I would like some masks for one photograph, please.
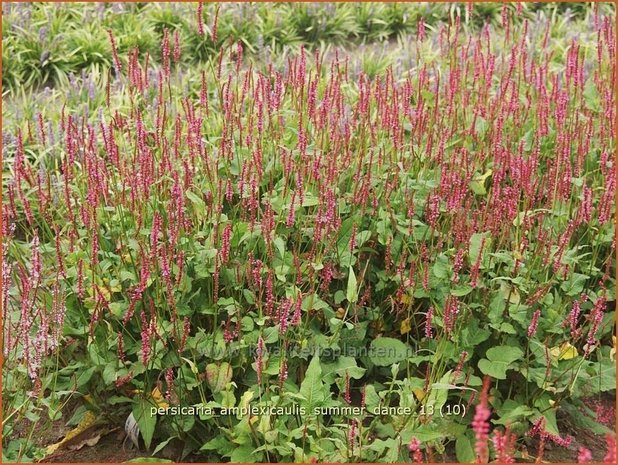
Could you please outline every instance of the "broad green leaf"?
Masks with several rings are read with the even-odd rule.
[[[471,463],[476,461],[476,456],[472,442],[471,438],[466,435],[461,435],[457,437],[455,449],[456,449],[456,455],[458,463]]]
[[[523,353],[518,347],[510,346],[500,346],[489,349],[486,354],[486,358],[480,359],[478,366],[483,373],[497,379],[506,379],[506,372],[509,368],[509,365],[522,357]]]
[[[468,347],[472,348],[483,342],[488,339],[491,333],[488,329],[484,328],[480,328],[476,319],[472,319],[470,323],[463,328],[461,335],[462,339],[461,340],[464,347]]]
[[[303,200],[302,207],[308,207],[315,206],[319,204],[319,199],[310,192],[306,192]]]
[[[359,232],[356,237],[356,247],[359,248],[363,246],[363,244],[369,240],[371,236],[371,231],[365,230]]]
[[[152,453],[154,455],[155,455],[162,450],[172,440],[176,438],[176,436],[171,436],[162,442],[157,445],[157,446]],[[154,457],[152,457],[152,459],[157,459]]]
[[[421,443],[432,441],[444,438],[447,434],[442,430],[440,430],[438,426],[434,423],[429,423],[421,426],[414,430],[409,430],[402,432],[401,437],[405,443],[409,443],[412,437],[416,437]]]
[[[447,279],[449,275],[448,261],[442,253],[437,259],[432,268],[433,273],[437,278],[442,279]]]
[[[470,187],[476,195],[486,195],[487,191],[485,187],[485,183],[486,179],[492,175],[493,171],[492,169],[488,169],[483,175],[479,175],[474,178],[470,183]],[[479,122],[477,121],[477,127]],[[483,131],[484,133],[484,128]]]
[[[276,248],[280,257],[280,258],[284,258],[285,252],[285,243],[283,239],[281,237],[277,236],[273,241]]]
[[[352,267],[350,265],[349,270],[348,281],[347,286],[346,297],[349,302],[353,303],[357,302],[358,294],[357,282],[355,274]]]
[[[305,373],[305,376],[299,390],[300,395],[305,399],[304,405],[308,412],[312,412],[314,407],[325,400],[324,390],[322,380],[322,371],[318,354],[314,355]]]
[[[156,415],[151,415],[151,407],[156,407],[145,398],[141,398],[133,405],[133,414],[145,443],[147,449],[149,450],[154,433],[157,420]]]
[[[380,404],[380,398],[377,393],[375,387],[370,384],[365,387],[365,398],[366,406],[369,411],[376,407]]]
[[[204,445],[199,449],[203,451],[210,450],[214,450],[218,451],[222,455],[227,455],[235,446],[223,435],[218,435],[204,444]]]
[[[203,199],[198,196],[198,195],[191,191],[187,191],[186,194],[187,198],[193,203],[195,209],[198,216],[203,216],[205,213],[205,203]]]
[[[584,87],[583,97],[587,107],[591,110],[596,111],[600,111],[600,101],[599,94],[595,85],[594,80],[587,80],[587,81]]]
[[[577,273],[573,273],[568,280],[562,283],[561,288],[568,296],[576,296],[580,294],[583,290],[588,276],[583,274]]]
[[[407,359],[408,355],[408,346],[400,340],[388,337],[380,337],[373,340],[370,346],[370,350],[369,357],[374,364],[378,366],[390,366],[396,363]]]
[[[429,395],[426,405],[428,406],[432,406],[435,412],[439,412],[446,402],[448,398],[449,390],[454,386],[449,383],[452,374],[452,370],[448,370],[442,377],[438,383],[432,383]]]
[[[343,221],[339,230],[337,241],[337,254],[342,255],[349,247],[349,243],[352,233],[353,226],[354,222],[354,218],[348,218]]]
[[[467,285],[461,285],[463,286],[459,286],[456,288],[451,290],[451,294],[459,297],[464,296],[470,293],[473,289],[471,286]]]
[[[335,379],[335,375],[341,376],[343,377],[347,373],[350,378],[355,379],[361,379],[367,369],[358,367],[356,359],[352,357],[344,356],[340,356],[335,363],[328,364],[324,364],[322,377],[325,383],[332,383]]]
[[[521,404],[511,399],[507,399],[497,411],[499,417],[491,421],[495,424],[500,425],[507,425],[523,419],[529,418],[534,412],[530,407]]]
[[[475,264],[481,251],[481,245],[484,239],[483,251],[483,255],[490,251],[491,241],[491,236],[486,232],[482,233],[476,233],[471,236],[469,244],[469,255],[470,263]]]
[[[257,458],[254,453],[254,447],[250,445],[243,445],[245,446],[238,447],[233,450],[230,456],[230,462],[235,463],[255,463]]]

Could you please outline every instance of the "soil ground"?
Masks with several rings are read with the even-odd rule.
[[[124,433],[122,425],[114,425],[110,432],[101,436],[97,443],[92,446],[84,445],[78,450],[71,450],[62,447],[41,461],[43,463],[120,463],[141,457],[146,458],[151,456],[146,452],[137,450],[131,446]],[[576,430],[572,424],[567,419],[563,419],[559,426],[564,435],[569,435],[573,438],[571,444],[567,447],[561,447],[548,442],[545,447],[543,462],[556,463],[576,463],[579,447],[585,447],[592,451],[594,462],[602,462],[606,451],[605,438],[585,430]],[[40,446],[47,446],[59,441],[71,428],[64,426],[64,422],[56,422],[38,435]],[[173,448],[166,448],[156,457],[178,462],[179,456]],[[538,440],[530,440],[527,446],[529,457],[528,462],[534,462],[537,456]],[[615,396],[608,394],[599,399],[604,408],[615,408]],[[204,462],[208,461],[206,457],[195,455],[185,458],[184,462]],[[446,462],[456,462],[454,451],[447,451],[444,458],[438,460]]]

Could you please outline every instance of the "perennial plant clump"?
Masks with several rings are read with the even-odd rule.
[[[159,64],[136,48],[122,54],[113,30],[109,29],[109,67],[89,100],[86,80],[75,85],[58,107],[48,106],[31,119],[14,117],[14,133],[4,135],[3,198],[3,438],[15,438],[17,420],[60,419],[67,398],[88,399],[76,412],[75,423],[90,410],[108,417],[107,405],[135,418],[146,448],[160,450],[173,440],[183,444],[181,459],[192,453],[213,461],[426,461],[455,455],[459,461],[510,462],[523,458],[523,446],[541,460],[546,442],[567,448],[573,438],[558,426],[562,415],[577,417],[578,399],[615,392],[615,365],[610,350],[615,304],[615,127],[615,33],[613,16],[592,12],[577,35],[539,14],[535,20],[512,21],[518,10],[504,7],[500,23],[473,30],[459,14],[433,31],[420,27],[402,50],[411,66],[392,66],[373,77],[360,70],[353,56],[304,48],[280,62],[257,63],[246,56],[246,44],[230,41],[200,66],[183,66],[187,50],[176,31],[164,29]],[[221,30],[204,23],[201,4],[195,33],[215,43]],[[607,434],[607,461],[615,460],[615,437],[599,422],[597,434]],[[183,406],[197,409],[195,415],[161,415],[151,411]],[[591,461],[590,450],[575,451],[580,462]],[[23,454],[22,445],[5,453]]]

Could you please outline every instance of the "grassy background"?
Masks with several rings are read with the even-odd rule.
[[[161,38],[165,29],[178,32],[184,60],[189,63],[204,62],[229,41],[242,42],[247,53],[277,53],[298,50],[300,46],[323,47],[330,44],[346,46],[389,41],[415,32],[421,17],[430,30],[438,23],[447,21],[457,13],[467,11],[464,3],[340,3],[333,4],[295,3],[207,3],[201,8],[205,35],[198,33],[198,3],[141,3],[3,3],[3,49],[2,54],[3,92],[69,84],[73,75],[106,73],[112,65],[111,47],[107,31],[112,29],[121,57],[136,46],[142,53],[148,52],[154,60],[159,60]],[[587,20],[593,4],[579,3],[523,3],[517,19],[532,18],[540,14],[551,15],[560,14],[564,22],[574,19]],[[465,14],[466,21],[472,26],[480,27],[484,22],[500,23],[502,5],[498,3],[480,3],[475,5],[472,15]],[[218,11],[217,32],[214,42],[211,34]],[[597,6],[602,9],[612,9],[614,4],[604,3]],[[516,9],[516,4],[508,4],[507,8]]]

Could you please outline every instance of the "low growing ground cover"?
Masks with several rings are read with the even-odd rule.
[[[615,460],[614,411],[601,400],[615,399],[615,352],[611,334],[615,318],[615,113],[615,35],[613,10],[589,9],[580,21],[561,22],[558,14],[514,21],[522,5],[502,8],[496,23],[473,28],[474,6],[458,8],[452,19],[429,30],[421,17],[402,44],[401,61],[370,77],[353,54],[307,47],[272,62],[248,56],[244,42],[230,41],[197,66],[187,56],[193,52],[171,28],[163,28],[159,60],[135,48],[122,53],[114,28],[107,32],[109,67],[21,101],[18,91],[6,97],[3,178],[3,459],[33,460],[56,451],[36,448],[36,434],[44,424],[61,420],[77,426],[135,424],[133,439],[152,454],[176,446],[177,459],[248,462],[517,461],[542,460],[548,449],[563,448],[570,461]],[[193,34],[217,44],[216,29],[198,23]],[[585,432],[602,439],[599,448],[580,440]]]

